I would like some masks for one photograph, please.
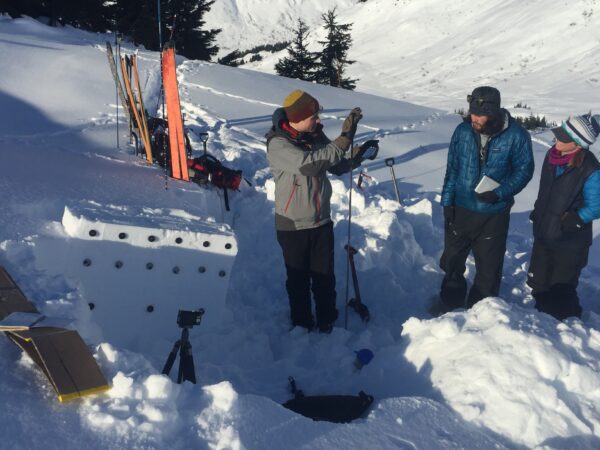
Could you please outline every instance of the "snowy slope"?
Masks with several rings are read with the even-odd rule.
[[[598,72],[600,61],[600,2],[596,0],[490,0],[369,0],[364,3],[345,0],[321,2],[298,2],[294,0],[228,0],[215,3],[207,18],[208,23],[227,24],[218,39],[224,53],[238,48],[247,49],[257,45],[290,39],[295,20],[300,17],[311,26],[314,51],[319,48],[317,40],[322,39],[321,14],[336,5],[340,23],[353,23],[351,58],[358,62],[348,69],[349,75],[359,79],[357,90],[438,107],[449,111],[466,107],[465,97],[476,85],[491,84],[501,89],[506,107],[512,107],[520,102],[532,108],[515,111],[523,115],[544,114],[552,120],[562,120],[565,115],[584,112],[600,102],[600,79]],[[285,51],[274,56],[263,52],[264,60],[246,66],[273,73],[276,60],[285,55]],[[581,97],[589,100],[585,105],[578,104]]]
[[[3,108],[0,112],[0,261],[42,311],[75,326],[86,339],[113,388],[107,394],[65,405],[57,404],[53,391],[30,360],[5,340],[0,346],[0,394],[4,401],[1,429],[8,448],[283,448],[443,448],[598,448],[600,444],[600,327],[598,238],[580,287],[586,318],[560,323],[533,310],[524,282],[531,239],[526,217],[535,195],[537,177],[519,197],[512,216],[501,298],[487,299],[472,309],[431,319],[426,309],[442,278],[437,265],[442,243],[441,212],[437,204],[449,138],[459,118],[436,109],[363,93],[352,93],[248,71],[181,59],[178,66],[182,104],[195,149],[200,149],[197,132],[210,132],[209,151],[243,171],[253,184],[232,195],[232,213],[221,210],[217,191],[171,180],[166,190],[163,172],[136,159],[126,142],[126,125],[120,112],[120,149],[116,144],[116,98],[104,51],[104,37],[69,29],[51,29],[28,19],[0,19],[0,87]],[[191,332],[199,384],[176,385],[160,373],[166,355],[142,346],[120,346],[100,338],[84,293],[67,278],[38,269],[39,242],[59,228],[64,206],[93,201],[99,211],[117,209],[139,226],[151,215],[226,224],[236,235],[238,247],[222,324],[209,332],[202,325]],[[382,157],[367,166],[373,178],[362,192],[354,188],[352,242],[359,250],[357,259],[362,295],[374,318],[365,326],[351,313],[347,331],[341,318],[330,336],[288,329],[283,265],[273,226],[273,185],[265,158],[263,134],[269,127],[271,113],[293,87],[308,89],[323,101],[325,130],[334,138],[348,109],[359,104],[365,112],[358,139],[381,138]],[[307,394],[369,392],[376,400],[367,417],[348,425],[312,422],[279,406],[288,399],[287,378],[290,374]],[[348,179],[332,179],[339,305],[344,304],[345,282],[343,246],[346,240]],[[141,73],[147,107],[156,109],[158,97],[158,54],[140,51]],[[383,157],[394,156],[404,206],[397,205]],[[368,347],[376,354],[372,362],[358,371],[354,365],[354,351]],[[534,136],[538,164],[551,137],[545,133]],[[572,98],[582,108],[589,100],[587,93]]]
[[[220,55],[225,54],[237,49],[245,50],[257,45],[268,43],[274,43],[289,40],[289,30],[295,28],[299,18],[310,24],[320,20],[320,15],[325,11],[336,7],[349,8],[357,1],[353,0],[280,0],[276,1],[262,0],[249,0],[245,1],[233,0],[220,0],[213,5],[210,12],[205,16],[209,27],[222,27],[224,31],[219,36],[218,42],[220,49]]]

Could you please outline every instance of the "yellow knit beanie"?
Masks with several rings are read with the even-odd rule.
[[[296,123],[301,121],[318,112],[319,110],[319,104],[317,100],[309,94],[301,90],[294,90],[284,99],[283,106],[287,117],[290,122]]]

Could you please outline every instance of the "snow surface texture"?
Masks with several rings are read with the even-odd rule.
[[[317,42],[324,39],[321,15],[336,6],[340,23],[351,23],[353,43],[348,57],[358,62],[347,69],[348,76],[359,79],[356,89],[390,98],[403,99],[452,111],[459,108],[467,109],[466,96],[475,86],[491,84],[499,88],[503,96],[504,105],[518,115],[542,114],[551,120],[558,121],[571,114],[580,114],[600,103],[600,53],[597,46],[600,41],[600,0],[594,0],[402,0],[369,0],[363,3],[356,0],[301,1],[296,0],[220,0],[214,4],[206,19],[209,27],[225,29],[216,39],[221,47],[220,56],[237,49],[250,49],[258,45],[291,40],[297,19],[302,18],[311,28],[311,50],[318,51],[322,46]],[[288,52],[283,51],[276,54],[261,52],[263,60],[242,66],[273,73],[275,63]],[[512,108],[519,103],[530,108]]]
[[[117,113],[114,87],[104,52],[104,37],[70,29],[51,29],[29,19],[10,20],[0,16],[0,161],[0,261],[42,313],[76,327],[93,348],[95,357],[113,387],[108,393],[65,405],[57,404],[53,391],[32,361],[5,340],[0,349],[3,446],[10,448],[131,448],[215,449],[366,448],[445,449],[531,448],[600,449],[600,328],[598,236],[579,289],[585,311],[584,320],[557,321],[533,310],[525,281],[531,234],[527,217],[537,190],[538,171],[513,208],[501,297],[484,300],[469,311],[458,311],[432,320],[426,310],[437,290],[442,276],[437,266],[442,244],[442,218],[438,202],[449,138],[460,118],[437,109],[279,78],[267,74],[178,59],[182,104],[195,150],[201,150],[197,132],[210,132],[209,151],[242,171],[252,184],[231,195],[231,214],[221,209],[217,190],[169,179],[166,190],[164,172],[133,157],[121,108],[119,115],[119,149],[116,144]],[[62,218],[65,206],[93,202],[98,214],[119,210],[136,226],[155,227],[153,216],[181,218],[163,227],[179,228],[185,220],[227,224],[236,234],[238,253],[231,274],[223,321],[210,334],[197,327],[190,331],[199,383],[178,385],[160,373],[166,357],[101,339],[102,327],[92,319],[84,291],[60,275],[38,269],[38,243]],[[273,110],[293,88],[307,89],[323,102],[325,130],[334,138],[350,108],[360,104],[365,114],[357,139],[381,138],[381,158],[366,165],[370,176],[362,191],[354,188],[352,234],[363,298],[373,317],[367,326],[351,311],[347,331],[341,317],[330,336],[289,329],[283,263],[273,227],[273,184],[265,157],[264,137]],[[367,417],[347,425],[313,422],[281,407],[290,396],[286,380],[291,374],[306,394],[356,394],[362,389],[377,399]],[[345,297],[344,245],[347,237],[348,178],[332,179],[339,306]],[[158,54],[140,51],[140,70],[147,106],[156,112],[159,92]],[[579,109],[589,110],[592,94],[557,76],[551,79]],[[394,157],[403,206],[397,204],[384,157]],[[548,132],[533,136],[537,167],[552,138]],[[360,370],[356,369],[354,351],[369,347],[376,356]],[[531,75],[531,83],[547,82],[547,74]],[[143,302],[143,289],[130,295]],[[175,318],[164,327],[176,332]],[[473,276],[473,261],[468,261],[468,275]]]

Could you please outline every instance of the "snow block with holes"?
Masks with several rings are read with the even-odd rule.
[[[34,247],[38,268],[56,275],[62,275],[79,289],[81,296],[88,304],[92,321],[101,327],[102,339],[119,346],[142,352],[163,352],[179,338],[181,332],[176,323],[178,310],[196,310],[201,308],[206,311],[201,324],[191,333],[204,333],[219,325],[225,312],[225,301],[232,267],[237,251],[237,242],[234,234],[227,225],[207,221],[178,210],[152,210],[146,207],[134,212],[131,207],[106,206],[89,203],[65,208],[61,224],[55,224],[50,233],[39,240]]]

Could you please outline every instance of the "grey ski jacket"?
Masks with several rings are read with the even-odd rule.
[[[299,133],[288,125],[284,110],[280,107],[273,115],[273,127],[267,134],[267,156],[275,184],[275,225],[277,230],[286,231],[315,228],[330,222],[330,202],[332,191],[331,185],[327,177],[327,171],[339,175],[352,169],[351,161],[344,158],[345,152],[324,135],[321,124],[316,131],[311,133]]]

